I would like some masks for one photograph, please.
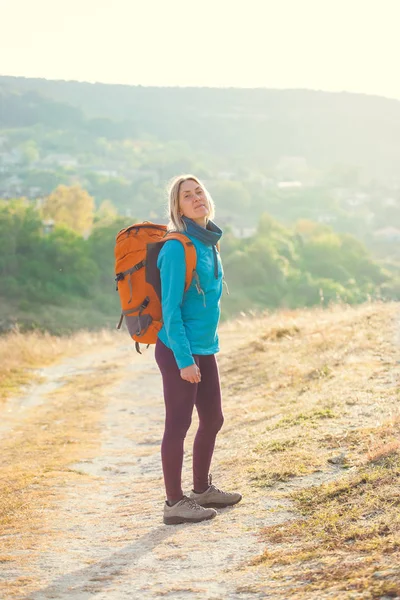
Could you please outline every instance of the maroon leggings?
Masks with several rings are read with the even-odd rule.
[[[201,371],[201,382],[197,384],[190,383],[182,379],[173,352],[164,345],[161,340],[157,340],[155,355],[156,360],[162,375],[166,414],[165,419],[165,429],[161,449],[161,455],[167,499],[171,501],[179,500],[183,495],[181,481],[185,437],[191,423],[193,408],[195,404],[199,418],[199,426],[195,437],[193,451],[193,490],[202,491],[208,487],[208,476],[217,433],[221,428],[224,420],[221,405],[221,395],[218,368],[215,355],[195,355],[194,359]]]

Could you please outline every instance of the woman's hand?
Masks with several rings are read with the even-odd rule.
[[[191,383],[199,383],[201,380],[201,375],[199,367],[194,362],[194,364],[180,370],[180,372],[181,378]]]

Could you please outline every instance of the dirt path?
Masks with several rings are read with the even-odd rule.
[[[36,591],[22,597],[38,600],[49,598],[71,598],[78,600],[89,598],[156,598],[161,597],[201,599],[227,597],[241,599],[259,597],[251,591],[254,578],[252,573],[240,568],[263,549],[255,534],[260,526],[266,524],[265,514],[256,515],[255,504],[260,503],[260,498],[254,497],[231,509],[222,510],[214,522],[168,527],[162,524],[163,488],[159,450],[163,426],[163,408],[160,376],[151,351],[142,357],[130,353],[130,364],[120,371],[121,379],[109,390],[107,408],[102,415],[101,449],[96,458],[71,465],[72,469],[87,475],[64,491],[64,502],[51,511],[50,521],[53,534],[50,543],[25,565],[24,574],[40,583]],[[64,381],[101,368],[128,349],[124,346],[84,358],[72,359],[41,371],[45,380],[33,388],[27,396],[10,402],[5,413],[1,434],[5,436],[29,409],[51,400],[52,394]],[[186,489],[190,489],[191,449],[195,428],[194,423],[187,441],[184,474]],[[22,576],[10,564],[4,575],[12,578]],[[219,451],[220,456],[230,451],[228,437]],[[221,475],[216,467],[215,476]]]

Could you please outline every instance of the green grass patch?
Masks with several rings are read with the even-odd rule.
[[[286,440],[277,440],[273,441],[268,444],[267,450],[274,453],[283,452],[287,451],[288,449],[293,447],[297,445],[297,441],[293,439],[288,439]]]
[[[334,419],[337,415],[330,409],[315,409],[308,412],[302,412],[295,415],[289,415],[281,419],[276,423],[268,427],[267,430],[272,430],[282,428],[295,426],[305,424],[305,423],[313,425],[322,419]]]

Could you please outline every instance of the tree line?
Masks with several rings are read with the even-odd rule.
[[[114,284],[114,245],[116,235],[120,229],[132,223],[136,219],[118,216],[111,202],[106,202],[96,209],[93,198],[79,186],[60,186],[38,207],[24,198],[0,202],[0,286],[3,299],[21,312],[45,305],[67,307],[84,300],[87,312],[94,306],[99,316],[96,325],[103,326],[102,316],[118,315],[119,303]],[[292,227],[285,226],[266,213],[261,216],[255,234],[248,239],[239,239],[227,228],[222,239],[221,252],[230,294],[224,297],[222,304],[223,318],[254,309],[311,306],[340,300],[349,303],[363,302],[369,298],[400,299],[400,276],[387,271],[376,263],[362,243],[349,234],[338,234],[328,226],[308,220],[300,220]],[[68,327],[75,328],[72,321]]]

